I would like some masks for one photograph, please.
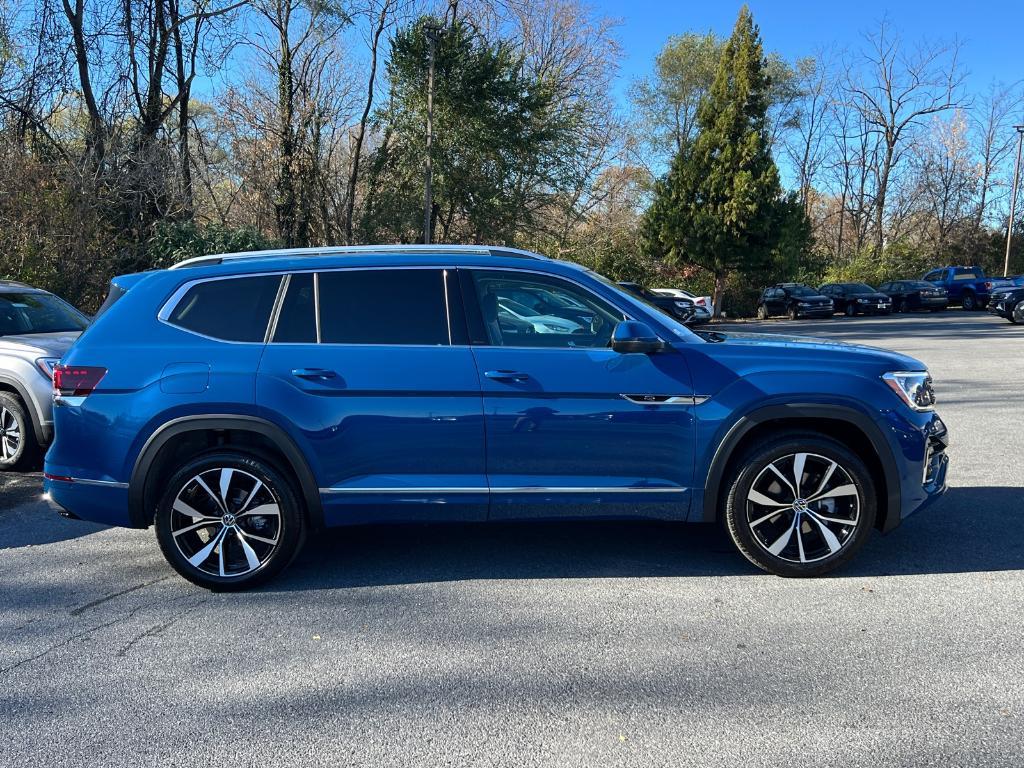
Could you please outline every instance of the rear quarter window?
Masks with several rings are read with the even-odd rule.
[[[173,308],[167,318],[167,322],[186,330],[221,340],[237,342],[262,342],[265,337],[270,316],[281,280],[281,276],[254,276],[211,280],[198,283],[189,288]]]

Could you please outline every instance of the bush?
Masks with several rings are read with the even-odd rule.
[[[191,221],[177,222],[162,222],[157,225],[155,233],[146,244],[145,253],[146,268],[157,269],[165,268],[189,258],[213,254],[267,249],[273,247],[274,243],[257,230],[245,227],[231,228],[216,224],[199,225]]]

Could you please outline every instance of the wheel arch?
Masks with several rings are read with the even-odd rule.
[[[900,482],[892,450],[879,427],[865,414],[852,407],[814,403],[797,403],[762,407],[740,417],[729,427],[720,443],[710,464],[705,483],[701,519],[709,523],[718,519],[724,491],[723,484],[734,462],[739,459],[746,447],[777,432],[800,429],[824,434],[846,445],[865,461],[875,480],[878,512],[876,526],[885,533],[898,525],[900,517]]]
[[[49,436],[43,427],[37,405],[25,386],[15,378],[0,374],[0,391],[6,391],[16,394],[23,403],[28,414],[37,443],[44,447],[49,441]]]
[[[298,486],[297,490],[304,503],[309,522],[315,529],[323,524],[322,505],[316,480],[304,456],[292,438],[279,426],[265,419],[246,415],[224,414],[220,415],[193,415],[177,418],[162,425],[149,437],[135,461],[129,484],[129,513],[133,527],[144,528],[150,526],[159,494],[159,483],[173,467],[172,460],[182,448],[187,449],[204,440],[209,448],[240,448],[253,455],[281,466],[281,470],[290,471]]]

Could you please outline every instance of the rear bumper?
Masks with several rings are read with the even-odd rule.
[[[48,498],[63,516],[112,526],[133,527],[128,513],[128,487],[126,483],[103,480],[87,479],[61,473],[59,468],[46,464],[43,488]]]

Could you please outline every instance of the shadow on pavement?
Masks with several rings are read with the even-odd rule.
[[[515,524],[373,526],[330,530],[303,551],[293,566],[266,589],[273,591],[372,586],[477,579],[614,578],[754,575],[760,572],[742,558],[716,526],[642,522],[531,522]],[[997,571],[1024,569],[1024,487],[977,487],[951,489],[945,498],[911,518],[889,536],[875,535],[849,565],[834,577],[852,577]]]

